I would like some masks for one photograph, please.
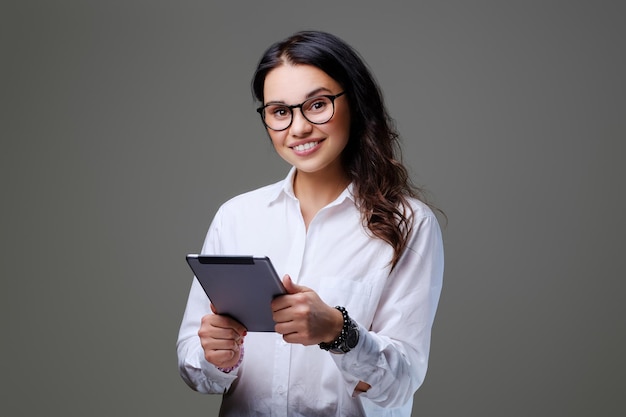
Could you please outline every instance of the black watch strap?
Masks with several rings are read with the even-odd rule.
[[[334,307],[341,312],[343,317],[343,324],[341,332],[336,339],[329,343],[322,342],[318,345],[321,349],[340,354],[347,353],[357,345],[359,337],[358,325],[350,318],[346,309],[341,306]]]

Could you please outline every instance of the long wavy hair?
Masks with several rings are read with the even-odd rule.
[[[399,136],[384,104],[380,88],[366,65],[355,50],[335,35],[318,31],[302,31],[270,46],[260,60],[252,80],[252,91],[255,98],[263,104],[265,78],[270,71],[286,62],[296,65],[312,65],[322,70],[342,86],[349,100],[351,115],[350,137],[342,155],[343,166],[354,186],[355,196],[364,224],[373,235],[388,243],[394,250],[390,266],[395,267],[407,244],[408,238],[413,226],[413,212],[408,202],[409,196],[426,202],[422,190],[411,183],[407,170],[401,161],[401,151],[399,145]]]

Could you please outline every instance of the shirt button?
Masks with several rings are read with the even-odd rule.
[[[285,387],[283,385],[279,385],[276,390],[278,394],[282,394],[281,395],[285,393]]]

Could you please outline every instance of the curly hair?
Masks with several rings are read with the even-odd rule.
[[[407,170],[401,160],[398,132],[386,109],[380,88],[363,60],[353,48],[335,35],[319,31],[301,31],[269,47],[260,60],[252,80],[252,91],[255,98],[262,103],[265,78],[270,71],[286,62],[297,65],[312,65],[322,70],[342,86],[349,100],[351,115],[350,137],[341,157],[344,168],[354,186],[355,196],[364,224],[374,236],[383,240],[393,248],[391,267],[395,267],[407,244],[413,225],[413,212],[407,198],[412,197],[426,202],[423,191],[411,183]]]

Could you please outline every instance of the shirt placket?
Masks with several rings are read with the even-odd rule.
[[[281,417],[288,417],[289,403],[288,393],[289,391],[289,380],[291,361],[291,344],[285,342],[280,334],[276,334],[274,354],[274,362],[272,389],[272,416]],[[300,212],[299,204],[295,204],[295,212],[290,213],[290,215],[300,219],[299,225],[287,257],[286,267],[286,271],[295,282],[298,282],[301,269],[305,253],[306,243],[306,230]]]
[[[276,334],[274,354],[274,366],[272,390],[272,416],[281,417],[288,417],[288,389],[290,368],[291,356],[291,348],[288,343],[284,342],[281,335]]]

